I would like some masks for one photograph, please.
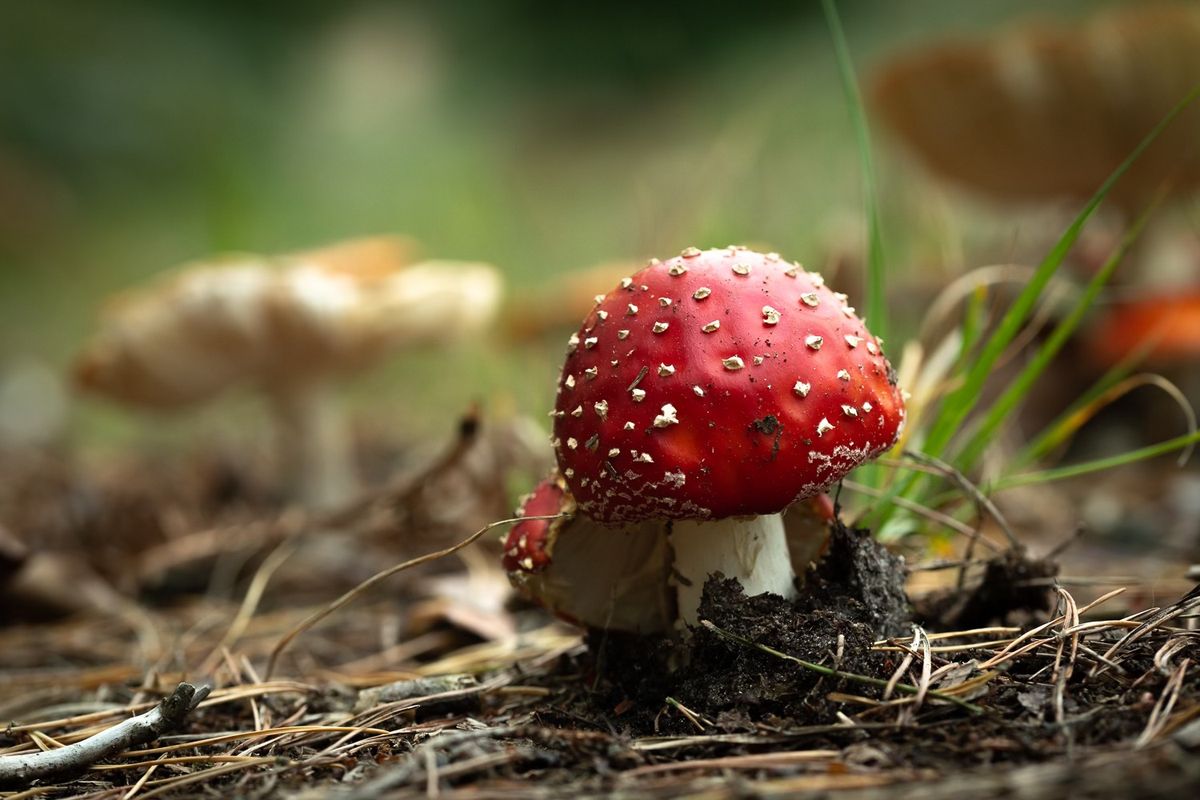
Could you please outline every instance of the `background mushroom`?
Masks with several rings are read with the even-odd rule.
[[[1142,139],[1200,80],[1200,9],[1194,4],[1137,3],[1111,8],[1080,23],[1027,25],[986,41],[950,40],[891,59],[877,73],[870,99],[887,126],[937,174],[1008,201],[1089,197]],[[1109,195],[1128,215],[1138,212],[1160,188],[1190,193],[1200,182],[1200,106],[1184,112],[1139,159]]]
[[[355,485],[349,438],[331,389],[337,382],[400,349],[425,344],[443,344],[476,333],[493,318],[500,299],[502,280],[495,269],[487,264],[452,262],[407,263],[407,240],[384,238],[353,241],[329,248],[272,259],[244,256],[185,266],[145,288],[118,297],[104,313],[100,329],[76,360],[74,373],[81,388],[133,406],[173,410],[207,400],[235,383],[253,383],[267,398],[277,421],[281,463],[290,470],[293,495],[309,506],[327,507],[345,499]]]
[[[692,624],[706,577],[718,572],[737,579],[748,594],[771,592],[790,597],[795,577],[781,513],[795,501],[814,496],[895,441],[905,414],[894,374],[875,339],[842,296],[828,290],[819,276],[777,256],[732,247],[704,252],[691,247],[669,262],[653,261],[600,300],[571,340],[559,384],[553,440],[564,487],[577,513],[567,525],[515,529],[506,549],[509,570],[534,574],[575,547],[594,574],[627,573],[624,563],[651,569],[654,553],[631,553],[630,546],[648,547],[646,531],[666,531],[671,560],[663,568],[675,578],[679,619]],[[554,507],[555,489],[543,486],[532,500],[539,508]],[[648,625],[659,625],[662,618],[650,613]]]

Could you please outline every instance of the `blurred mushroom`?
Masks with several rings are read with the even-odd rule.
[[[578,322],[594,307],[596,296],[606,294],[621,278],[637,271],[641,265],[626,261],[614,261],[579,270],[574,270],[553,276],[540,287],[512,298],[504,314],[504,329],[511,339],[518,342],[528,341],[560,329],[572,329],[578,326]]]
[[[1148,363],[1161,366],[1187,366],[1193,369],[1200,360],[1200,290],[1193,289],[1185,293],[1150,296],[1122,302],[1109,308],[1091,329],[1088,341],[1092,356],[1100,366],[1111,367],[1136,354],[1141,354]]]
[[[355,241],[320,250],[275,258],[240,256],[186,266],[140,290],[119,296],[104,313],[101,328],[75,361],[75,376],[80,387],[129,405],[159,410],[176,409],[208,400],[235,383],[252,383],[267,396],[278,424],[282,464],[292,471],[292,491],[306,506],[329,507],[345,499],[354,487],[349,438],[332,392],[335,383],[402,348],[461,340],[492,320],[501,294],[501,276],[487,264],[433,261],[409,264],[406,240],[381,238]]]
[[[35,447],[49,445],[60,437],[64,431],[68,412],[67,396],[61,375],[46,363],[32,358],[22,358],[0,366],[0,447]]]
[[[892,60],[877,73],[872,92],[873,105],[887,124],[936,173],[1001,199],[1024,200],[1090,196],[1151,129],[1200,81],[1200,8],[1193,4],[1136,4],[1109,9],[1075,25],[1028,25],[985,41],[947,41]],[[1109,198],[1129,214],[1139,210],[1166,181],[1179,194],[1200,185],[1200,107],[1193,106],[1173,123],[1116,186]]]

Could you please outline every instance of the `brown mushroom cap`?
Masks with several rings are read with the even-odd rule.
[[[1164,116],[1200,82],[1200,5],[1136,3],[1107,10],[1081,23],[1025,26],[987,41],[946,41],[894,59],[876,73],[871,102],[889,127],[936,173],[1002,199],[1029,200],[1090,196]],[[1138,210],[1168,179],[1174,192],[1193,191],[1200,183],[1200,106],[1193,105],[1172,124],[1122,179],[1109,197],[1128,211]]]
[[[487,264],[453,262],[400,263],[404,249],[390,239],[349,243],[325,250],[274,259],[246,256],[188,265],[142,289],[118,297],[105,312],[101,329],[77,359],[74,372],[82,387],[130,404],[169,409],[206,400],[236,381],[251,381],[270,386],[301,384],[356,371],[401,347],[459,339],[479,329],[494,317],[502,287],[498,272]]]

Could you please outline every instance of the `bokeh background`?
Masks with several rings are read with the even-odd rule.
[[[855,286],[863,248],[861,170],[826,22],[818,2],[565,3],[542,0],[439,3],[299,0],[277,3],[57,0],[0,7],[0,373],[63,376],[107,296],[179,263],[226,251],[282,253],[362,234],[401,233],[415,237],[433,257],[487,260],[501,268],[515,297],[568,271],[607,261],[673,254],[686,245],[761,244],[814,267],[844,268],[846,285]],[[472,399],[540,415],[550,402],[561,339],[510,344],[494,339],[451,352],[403,354],[350,388],[359,419],[402,433],[446,429]],[[883,214],[893,280],[940,283],[956,269],[1037,250],[1048,240],[1018,212],[934,181],[876,127]],[[986,33],[1048,8],[1035,1],[847,0],[840,9],[861,76],[890,54],[949,33]],[[236,395],[194,414],[145,420],[93,400],[72,401],[65,436],[88,445],[170,447],[201,431],[239,437],[237,421],[259,418],[254,399]],[[912,329],[925,309],[900,293],[893,307],[898,337]],[[1113,4],[1097,0],[1059,0],[1051,12],[1069,19]]]

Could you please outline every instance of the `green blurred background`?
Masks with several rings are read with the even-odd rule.
[[[565,271],[609,260],[672,254],[687,245],[761,244],[808,263],[825,258],[831,236],[859,236],[861,172],[825,20],[818,2],[581,3],[527,0],[428,3],[302,0],[280,3],[61,0],[0,6],[0,367],[32,356],[63,373],[106,296],[171,266],[221,251],[281,252],[364,234],[395,232],[414,236],[431,256],[492,261],[504,271],[514,294]],[[555,340],[507,349],[491,341],[455,354],[404,354],[357,384],[352,393],[361,417],[399,431],[444,430],[473,398],[538,414],[548,405],[562,347]],[[889,53],[951,31],[984,32],[1044,5],[1030,0],[849,0],[839,5],[860,75]],[[920,170],[904,163],[897,148],[880,141],[883,204],[891,261],[898,272],[938,245],[922,227]],[[228,432],[228,412],[257,415],[253,401],[233,398],[221,408],[149,425],[96,401],[83,401],[72,416],[72,432],[94,442],[171,441],[198,425]],[[1054,14],[1078,14],[1108,3],[1059,1]],[[900,325],[923,309],[899,307]]]

